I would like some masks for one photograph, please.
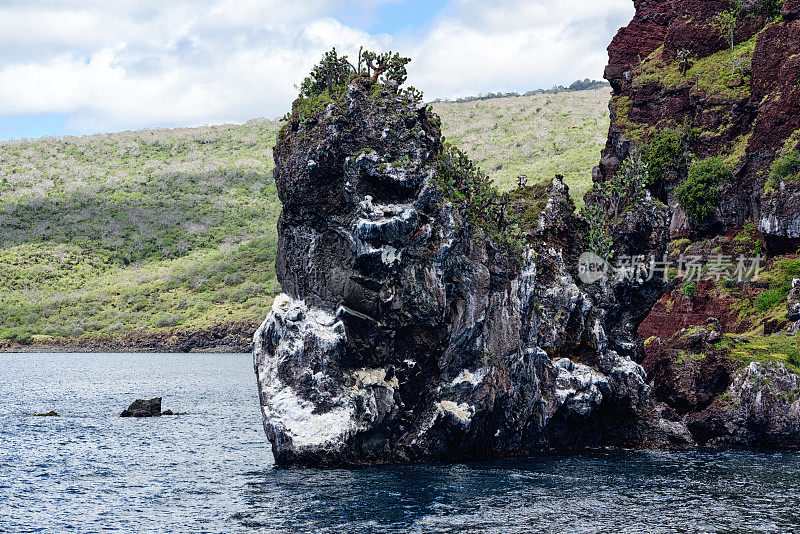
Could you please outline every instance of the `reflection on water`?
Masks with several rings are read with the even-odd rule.
[[[598,451],[575,455],[545,454],[529,459],[450,465],[426,465],[324,470],[274,468],[260,421],[249,355],[122,355],[0,355],[0,531],[79,532],[343,532],[532,532],[790,532],[799,528],[800,454],[744,451],[714,452],[628,452]],[[116,417],[136,397],[164,396],[164,408],[190,412],[189,416],[139,420]],[[20,414],[55,409],[61,418],[35,418]]]

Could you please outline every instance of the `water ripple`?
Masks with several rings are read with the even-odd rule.
[[[529,459],[450,465],[427,465],[323,470],[275,469],[260,421],[250,355],[0,355],[0,532],[262,532],[575,532],[788,532],[799,531],[800,455],[770,451],[643,452],[594,451],[576,455],[544,454]],[[117,414],[136,397],[164,396],[164,407],[191,415],[148,420],[120,419]],[[63,415],[57,419],[22,416],[52,410]]]

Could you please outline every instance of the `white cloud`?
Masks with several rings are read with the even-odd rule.
[[[414,59],[410,67],[410,83],[423,90],[429,98],[457,96],[495,90],[524,90],[601,75],[606,59],[605,48],[618,27],[628,21],[633,11],[630,0],[511,0],[495,2],[456,0],[422,32],[397,36],[375,35],[344,25],[333,17],[348,4],[340,0],[216,0],[212,2],[196,0],[88,1],[66,0],[0,1],[0,116],[42,113],[67,114],[70,132],[85,133],[133,128],[243,121],[256,116],[282,116],[295,94],[294,86],[331,45],[354,54],[360,44],[376,48],[398,50]],[[357,0],[365,20],[370,19],[379,3],[399,0]]]
[[[606,47],[619,27],[627,23],[633,13],[632,4],[626,0],[509,1],[494,3],[490,6],[474,0],[461,0],[454,14],[440,21],[414,49],[416,61],[410,68],[411,74],[428,93],[438,96],[459,96],[497,90],[519,90],[563,84],[585,77],[600,78],[607,60]]]

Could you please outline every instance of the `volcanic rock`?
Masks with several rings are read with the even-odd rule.
[[[161,408],[162,398],[160,397],[147,400],[141,399],[135,400],[129,407],[120,414],[120,417],[157,417],[162,415]]]
[[[585,224],[574,215],[574,206],[561,179],[513,193],[508,211],[524,214],[525,249],[517,254],[470,222],[461,205],[446,198],[438,185],[437,163],[442,147],[438,118],[420,101],[387,90],[377,91],[357,77],[342,97],[313,118],[292,116],[275,147],[276,183],[284,207],[280,217],[277,271],[284,293],[276,298],[269,315],[255,335],[254,359],[265,429],[278,464],[332,465],[483,458],[521,455],[540,450],[637,443],[637,415],[651,410],[645,373],[636,362],[642,355],[636,328],[662,290],[655,281],[605,279],[585,288],[575,277],[577,254],[586,243]],[[632,211],[614,228],[624,250],[662,252],[666,246],[667,211],[650,200],[643,209]]]

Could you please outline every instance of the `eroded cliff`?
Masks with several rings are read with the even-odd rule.
[[[671,266],[665,292],[638,330],[648,339],[644,366],[657,401],[666,403],[668,418],[685,423],[698,444],[767,445],[794,448],[800,446],[797,374],[800,370],[800,344],[795,334],[800,328],[790,292],[800,272],[798,218],[800,214],[800,83],[800,3],[795,0],[685,0],[651,1],[635,1],[636,16],[611,42],[606,76],[614,88],[610,107],[612,123],[606,148],[593,177],[598,186],[610,181],[631,161],[641,161],[648,171],[645,187],[669,209],[669,243],[666,259]],[[734,267],[756,259],[761,270],[743,278]]]
[[[519,188],[507,196],[498,195],[462,153],[442,144],[438,120],[417,94],[359,75],[337,93],[298,99],[275,148],[276,181],[283,206],[279,227],[278,275],[284,290],[255,337],[255,362],[265,427],[278,463],[321,465],[480,458],[529,454],[540,449],[633,444],[645,439],[637,423],[641,417],[655,417],[644,372],[634,360],[643,355],[636,327],[662,291],[651,281],[606,280],[583,289],[576,278],[578,255],[585,249],[587,231],[560,179]],[[649,198],[616,227],[616,232],[658,228],[665,235],[667,213]],[[655,432],[650,425],[646,440],[685,440],[668,427]],[[629,240],[646,249],[654,245],[647,240]],[[620,306],[620,296],[638,304]]]
[[[800,243],[795,192],[800,182],[800,142],[797,1],[636,1],[636,16],[611,44],[606,75],[613,87],[609,139],[580,216],[559,177],[500,195],[464,155],[442,141],[438,120],[414,90],[399,90],[405,75],[403,58],[386,56],[398,70],[369,68],[364,73],[329,54],[305,83],[275,147],[276,182],[283,205],[279,226],[278,276],[284,290],[255,336],[255,364],[265,429],[278,464],[334,465],[519,456],[542,450],[606,446],[676,448],[709,445],[800,446],[800,348],[791,330],[800,330],[800,260],[792,252]],[[737,276],[709,263],[710,256],[764,260],[763,270]],[[698,265],[687,270],[687,255]]]
[[[775,169],[776,158],[797,152],[800,141],[800,27],[800,4],[795,0],[780,2],[769,0],[644,0],[634,2],[637,11],[633,21],[619,32],[609,47],[609,63],[604,74],[615,90],[611,102],[612,124],[603,158],[595,174],[596,180],[612,175],[633,150],[650,147],[651,189],[672,209],[670,236],[695,238],[741,228],[755,221],[773,252],[795,251],[800,243],[797,218],[796,169]],[[697,217],[675,197],[676,188],[686,179],[693,162],[707,158],[720,158],[730,171],[730,178],[719,185],[707,217]]]

